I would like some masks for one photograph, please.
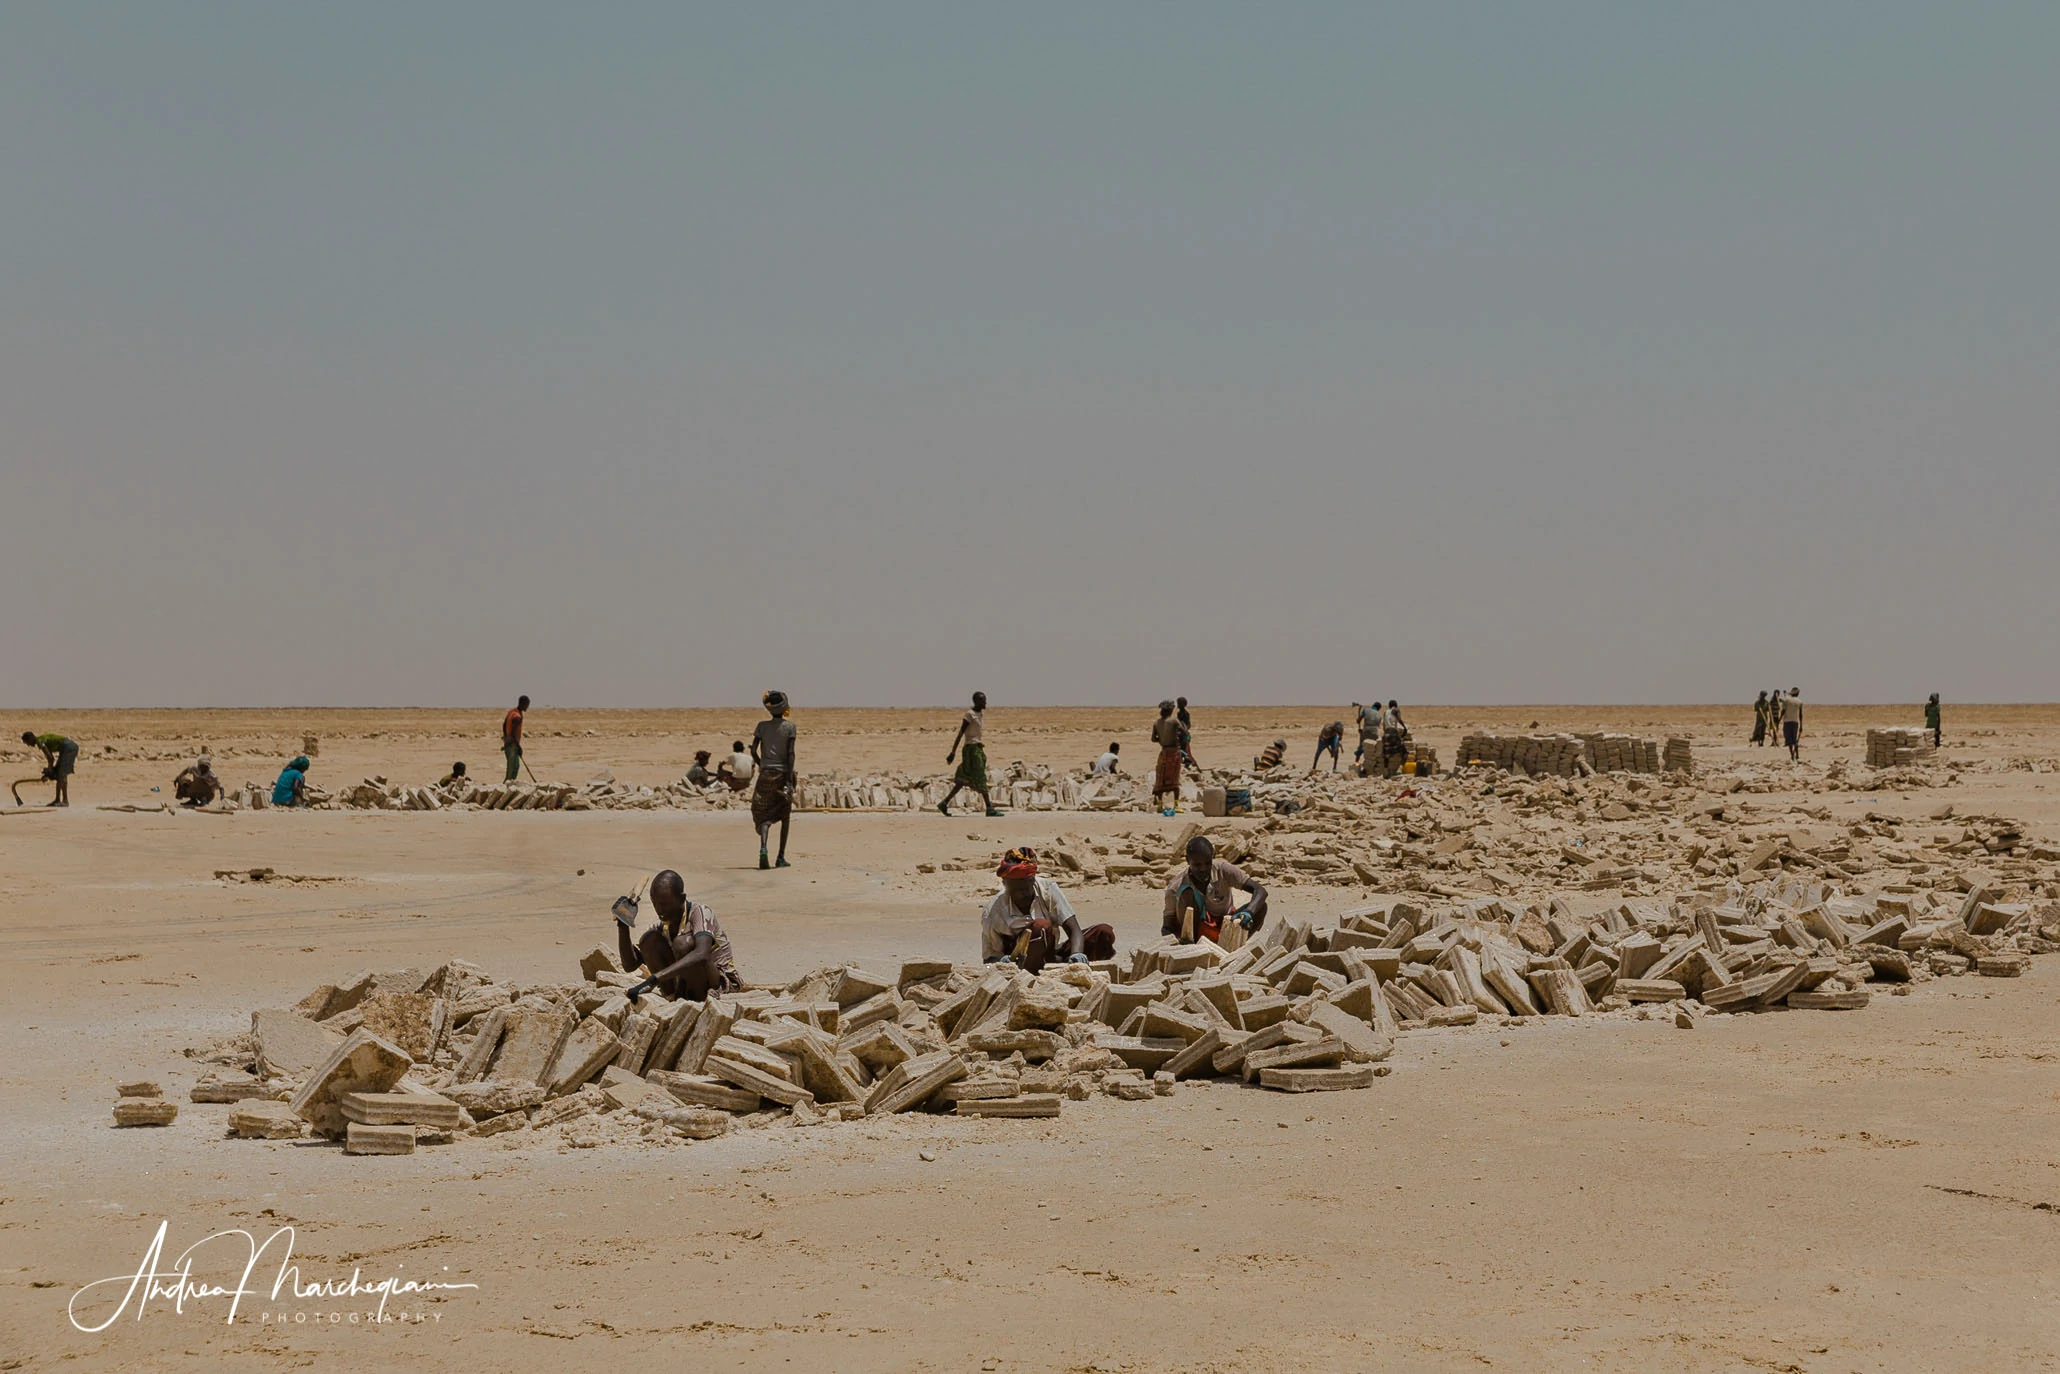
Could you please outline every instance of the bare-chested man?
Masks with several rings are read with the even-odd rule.
[[[632,1001],[653,988],[676,998],[699,1001],[710,995],[741,987],[730,942],[719,921],[705,904],[687,900],[682,876],[670,868],[655,875],[648,890],[659,922],[638,935],[633,931],[639,904],[635,896],[619,898],[612,909],[618,928],[619,955],[625,972],[646,971],[645,980],[627,992]]]

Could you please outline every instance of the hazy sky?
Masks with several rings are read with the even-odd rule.
[[[1181,691],[1201,702],[1713,701],[1798,682],[1815,701],[2060,697],[2060,4],[867,4],[95,4],[74,1],[0,9],[0,463],[8,499],[0,703],[93,705],[578,703],[745,704],[776,684],[804,705],[950,703],[983,686],[997,704],[1149,701]]]

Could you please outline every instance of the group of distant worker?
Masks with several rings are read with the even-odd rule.
[[[1799,760],[1803,718],[1803,711],[1799,688],[1791,688],[1785,695],[1777,689],[1772,692],[1761,692],[1754,705],[1755,719],[1750,742],[1754,747],[1773,743],[1785,744],[1792,760]]]
[[[1751,745],[1761,747],[1775,742],[1787,748],[1792,760],[1799,761],[1803,721],[1803,710],[1799,688],[1792,687],[1784,694],[1778,689],[1760,692],[1754,704],[1754,722],[1750,740]],[[1931,734],[1934,748],[1942,747],[1941,695],[1935,692],[1929,695],[1924,710],[1924,728]]]
[[[652,878],[648,891],[658,921],[638,932],[641,893],[619,897],[612,906],[622,971],[645,976],[626,992],[632,1001],[655,989],[675,998],[697,1001],[743,987],[732,944],[719,919],[706,904],[688,899],[682,875],[669,868]],[[1011,964],[1034,974],[1053,962],[1089,963],[1114,957],[1116,933],[1109,923],[1084,926],[1057,882],[1042,873],[1038,852],[1028,845],[1007,849],[996,871],[1001,886],[979,916],[980,955],[986,964]],[[1161,933],[1187,945],[1208,939],[1234,951],[1263,926],[1267,911],[1267,890],[1234,864],[1217,858],[1211,840],[1197,835],[1185,848],[1186,865],[1165,884]]]
[[[1363,766],[1370,754],[1383,775],[1390,776],[1399,771],[1406,757],[1410,733],[1397,701],[1391,698],[1384,707],[1377,698],[1367,704],[1353,702],[1358,738],[1354,762]],[[1340,767],[1342,741],[1346,727],[1343,721],[1333,721],[1320,732],[1310,772],[1316,772],[1326,751],[1330,756],[1333,773]],[[1276,739],[1275,750],[1284,749],[1284,741]]]

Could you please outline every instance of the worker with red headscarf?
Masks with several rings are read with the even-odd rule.
[[[982,959],[986,963],[1013,962],[1034,974],[1056,957],[1083,964],[1095,958],[1110,958],[1114,952],[1114,929],[1105,923],[1083,930],[1072,908],[1054,881],[1039,875],[1036,851],[1028,846],[1008,849],[997,871],[1003,885],[982,915]]]

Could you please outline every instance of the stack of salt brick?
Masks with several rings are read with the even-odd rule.
[[[1663,763],[1664,771],[1688,773],[1693,772],[1692,737],[1676,736],[1667,738],[1664,746]]]
[[[1459,758],[1462,765],[1478,762],[1535,775],[1574,776],[1584,760],[1585,745],[1579,736],[1566,734],[1502,736],[1479,733],[1466,736],[1461,742]]]
[[[1584,754],[1591,768],[1599,772],[1657,773],[1660,769],[1660,747],[1657,741],[1633,735],[1606,732],[1582,734]]]
[[[1936,753],[1930,733],[1918,727],[1889,727],[1868,730],[1866,737],[1866,761],[1869,767],[1886,768],[1932,761]]]

